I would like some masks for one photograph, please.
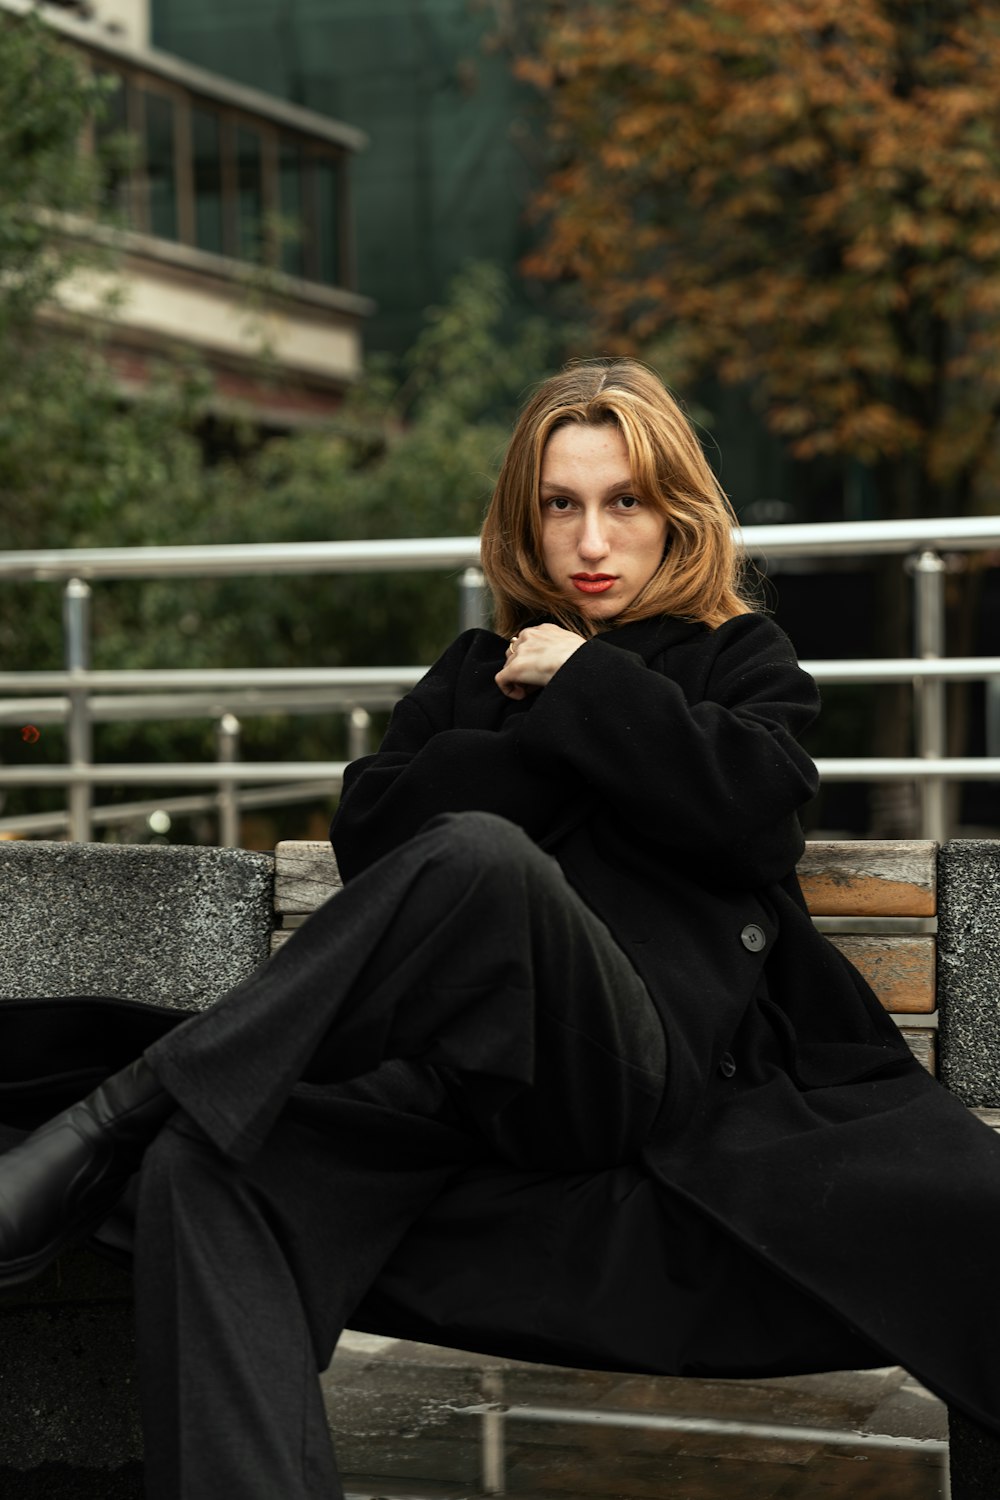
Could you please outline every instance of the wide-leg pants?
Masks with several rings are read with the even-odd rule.
[[[600,1169],[630,1159],[647,1140],[662,1101],[667,1063],[663,1029],[646,988],[607,930],[569,887],[557,864],[511,824],[488,814],[446,815],[348,885],[244,985],[149,1049],[146,1059],[182,1108],[148,1152],[142,1175],[136,1242],[136,1303],[149,1500],[214,1500],[219,1494],[266,1500],[341,1496],[317,1380],[345,1323],[408,1228],[456,1174],[476,1161],[497,1160],[529,1170]]]

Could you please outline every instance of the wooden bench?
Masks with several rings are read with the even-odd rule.
[[[941,1070],[939,993],[953,970],[939,952],[939,872],[945,868],[951,907],[950,928],[962,932],[962,965],[982,968],[981,975],[965,973],[959,986],[951,985],[958,1019],[952,1024],[954,1058],[943,1080],[989,1124],[1000,1129],[1000,1092],[985,1105],[977,1098],[975,1069],[968,1066],[977,1041],[969,1039],[969,988],[1000,990],[1000,955],[990,954],[989,931],[1000,937],[1000,844],[955,843],[942,850],[932,841],[808,842],[798,871],[808,908],[817,927],[856,965],[901,1030],[915,1056],[936,1077]],[[342,885],[333,852],[325,841],[286,841],[276,846],[272,952]],[[949,1411],[951,1500],[996,1500],[1000,1493],[1000,1441],[953,1409]],[[503,1435],[506,1422],[519,1412],[504,1402],[500,1373],[493,1371],[484,1377],[481,1443],[484,1494],[503,1493]],[[986,916],[987,938],[965,950],[969,903],[981,904]],[[1000,1014],[989,1039],[982,1037],[983,1046],[1000,1054]]]
[[[900,1027],[913,1052],[933,1075],[937,1072],[936,936],[937,932],[937,844],[929,841],[899,842],[810,842],[797,871],[813,922],[858,969]]]
[[[897,1022],[915,1055],[934,1074],[937,1068],[936,947],[937,917],[937,843],[926,841],[900,842],[809,842],[798,872],[813,920],[862,973]],[[275,849],[274,928],[271,939],[272,952],[321,905],[343,886],[332,849],[326,841],[285,841]]]

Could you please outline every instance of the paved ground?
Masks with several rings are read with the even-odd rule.
[[[484,1402],[483,1381],[500,1383],[503,1401],[515,1406],[691,1418],[744,1425],[748,1430],[683,1431],[550,1420],[506,1420],[504,1444],[505,1492],[522,1500],[604,1497],[608,1500],[818,1500],[940,1500],[948,1495],[945,1462],[939,1446],[948,1434],[944,1406],[899,1369],[737,1382],[660,1379],[581,1372],[505,1361],[347,1333],[323,1382],[348,1500],[470,1500],[483,1494],[481,1456],[483,1416],[461,1410]],[[876,1447],[825,1440],[821,1432],[883,1434],[902,1440],[899,1447]],[[798,1439],[780,1430],[790,1427],[803,1432]]]

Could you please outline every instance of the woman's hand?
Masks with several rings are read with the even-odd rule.
[[[584,637],[553,624],[544,624],[526,628],[513,637],[507,649],[505,665],[494,679],[502,692],[512,699],[523,699],[529,693],[545,686],[570,656],[586,642]]]

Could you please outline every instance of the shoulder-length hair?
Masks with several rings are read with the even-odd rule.
[[[666,614],[715,626],[736,615],[753,611],[754,606],[742,585],[747,560],[732,538],[736,515],[707,461],[694,430],[675,399],[652,372],[633,359],[576,362],[543,383],[524,408],[511,439],[485,519],[481,539],[482,566],[493,595],[495,630],[509,636],[541,614],[590,636],[611,625],[611,621],[581,619],[547,576],[542,562],[540,476],[544,446],[554,430],[570,423],[616,426],[625,442],[637,494],[667,517],[667,543],[660,567],[634,601],[614,619],[614,624]]]

